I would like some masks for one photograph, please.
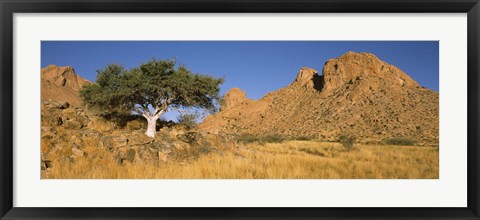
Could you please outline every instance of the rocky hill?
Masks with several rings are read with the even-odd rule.
[[[203,123],[199,125],[199,129],[216,133],[220,132],[240,134],[267,135],[282,135],[297,138],[305,137],[328,141],[336,141],[340,135],[352,135],[362,142],[376,142],[391,138],[401,137],[411,139],[423,144],[438,144],[439,128],[439,94],[421,86],[400,69],[381,60],[373,54],[348,52],[340,57],[326,61],[321,76],[317,70],[305,67],[301,68],[294,81],[289,85],[276,91],[269,93],[259,100],[250,100],[246,98],[245,92],[237,88],[232,89],[226,93],[224,103],[219,112],[206,118]]]
[[[54,65],[50,65],[46,67],[41,69],[41,96],[42,100],[46,100],[50,99],[61,102],[68,102],[75,106],[81,106],[81,101],[79,97],[78,92],[83,85],[91,82],[76,74],[73,68],[69,66],[62,67]]]

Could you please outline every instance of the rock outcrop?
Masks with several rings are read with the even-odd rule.
[[[252,101],[246,97],[246,93],[242,90],[238,88],[232,88],[225,94],[224,98],[224,102],[221,107],[224,110],[230,109],[235,107],[247,104]]]
[[[337,58],[326,61],[321,77],[316,70],[309,68],[302,68],[293,82],[289,85],[276,91],[269,93],[259,100],[251,100],[243,104],[221,109],[218,113],[209,116],[199,125],[199,129],[218,132],[260,135],[270,134],[288,136],[295,138],[306,137],[327,141],[336,141],[341,134],[354,134],[359,142],[378,142],[387,138],[402,137],[414,140],[421,144],[438,144],[439,128],[438,108],[439,98],[438,93],[425,88],[421,86],[400,69],[381,60],[372,54],[349,52]]]
[[[292,82],[291,86],[296,86],[301,87],[307,89],[312,89],[321,90],[323,86],[323,76],[319,76],[317,70],[310,68],[306,67],[302,67],[296,77],[296,79]]]
[[[324,91],[330,91],[346,84],[351,83],[357,80],[369,80],[373,85],[374,81],[386,83],[390,83],[394,86],[407,87],[418,87],[419,85],[405,73],[400,69],[381,60],[373,54],[349,52],[337,58],[329,60],[325,63],[322,73],[325,81]]]
[[[73,68],[69,66],[60,67],[60,66],[53,65],[49,65],[41,70],[42,78],[43,79],[47,81],[49,81],[58,86],[62,87],[66,87],[71,89],[75,91],[77,91],[85,84],[90,82],[76,74]]]
[[[79,97],[78,92],[84,84],[89,84],[90,82],[76,74],[73,68],[68,66],[62,67],[54,65],[50,65],[46,67],[41,69],[41,96],[42,100],[50,99],[55,100],[61,102],[67,102],[75,106],[81,106],[81,101]]]

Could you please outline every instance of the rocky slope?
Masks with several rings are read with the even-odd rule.
[[[152,163],[189,160],[202,154],[221,149],[234,148],[235,144],[230,137],[190,131],[178,125],[167,123],[158,125],[159,129],[155,139],[145,136],[146,122],[143,118],[129,120],[125,127],[120,127],[116,124],[94,114],[82,108],[72,106],[65,102],[61,103],[51,100],[42,100],[41,123],[41,161],[42,169],[46,172],[57,164],[66,163],[74,163],[81,158],[90,161],[100,160],[107,161],[114,161],[119,164],[130,163]]]
[[[352,135],[362,142],[378,142],[389,138],[400,137],[414,140],[421,144],[438,144],[439,126],[438,108],[439,98],[438,93],[425,88],[421,86],[400,69],[381,60],[372,54],[349,52],[339,57],[325,62],[321,77],[318,71],[310,68],[301,68],[295,80],[289,85],[279,90],[269,93],[257,101],[247,99],[244,92],[237,88],[230,90],[225,96],[224,104],[219,112],[206,118],[198,128],[215,133],[219,132],[260,135],[281,135],[299,138],[306,137],[328,141],[336,141],[340,135]]]
[[[75,106],[81,106],[81,101],[78,95],[78,92],[83,85],[91,82],[83,78],[76,74],[73,68],[69,66],[62,67],[54,65],[50,65],[46,67],[41,69],[41,96],[42,100],[52,99],[61,102],[68,102]]]
[[[172,160],[185,160],[196,157],[197,155],[218,149],[232,147],[234,143],[228,137],[209,134],[204,134],[188,130],[171,122],[158,122],[158,131],[155,140],[144,135],[147,123],[143,117],[132,117],[124,119],[124,123],[120,125],[112,120],[108,120],[101,116],[83,107],[78,94],[79,89],[85,84],[90,82],[77,75],[71,67],[60,67],[51,65],[42,69],[41,91],[42,95],[41,112],[41,154],[42,176],[45,177],[50,168],[66,162],[73,163],[78,160],[95,161],[93,160],[115,161],[119,164],[130,163],[149,163],[168,162]]]

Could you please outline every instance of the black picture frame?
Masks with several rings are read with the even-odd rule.
[[[82,1],[52,0],[0,0],[1,21],[0,62],[1,72],[0,76],[1,88],[0,104],[1,108],[0,121],[1,125],[0,140],[1,144],[0,151],[0,213],[1,219],[149,219],[346,219],[385,219],[389,218],[406,219],[479,219],[479,161],[480,157],[478,147],[480,136],[478,132],[479,120],[478,116],[480,87],[479,78],[479,24],[480,5],[478,0],[320,0],[249,0],[245,1],[237,0],[89,0]],[[170,13],[175,12],[202,13],[206,12],[211,13],[281,13],[398,13],[468,13],[468,26],[468,187],[468,207],[464,208],[29,208],[13,207],[13,125],[13,27],[13,13],[140,13]]]

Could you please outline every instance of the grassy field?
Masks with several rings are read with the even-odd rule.
[[[80,158],[74,163],[61,162],[47,171],[42,171],[42,178],[74,179],[94,179],[98,178],[115,179],[141,179],[145,178],[174,179],[435,179],[439,178],[439,147],[379,145],[369,145],[355,144],[354,149],[348,150],[338,143],[330,143],[310,141],[287,141],[282,143],[270,143],[262,144],[250,143],[235,149],[216,151],[201,156],[197,159],[184,162],[172,162],[153,164],[142,164],[138,163],[119,165],[113,160],[102,159],[92,160]],[[86,151],[97,151],[93,148]],[[102,152],[96,152],[101,157]]]

